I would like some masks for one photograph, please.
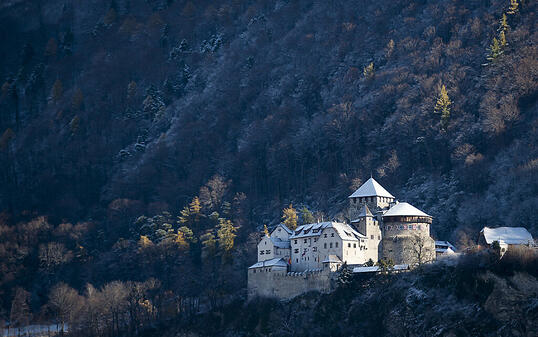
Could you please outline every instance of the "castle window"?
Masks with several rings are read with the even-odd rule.
[[[336,242],[335,245],[336,248],[338,248],[338,242]]]
[[[307,243],[307,239],[304,239],[304,243]]]
[[[264,251],[262,249],[260,252],[260,255],[264,255]]]
[[[294,243],[297,244],[297,240],[294,240]]]
[[[379,241],[381,239],[379,234],[377,238]]]
[[[317,247],[313,247],[313,252],[317,252]]]
[[[314,242],[317,242],[317,238],[314,238]]]
[[[299,253],[299,249],[294,249],[294,253]]]
[[[324,237],[327,238],[327,234],[324,234]]]
[[[356,201],[356,198],[353,198],[353,202],[355,205]]]
[[[272,252],[270,250],[266,250],[266,254],[270,254]]]
[[[326,250],[327,246],[327,243],[324,243],[324,247]]]
[[[334,233],[331,233],[331,237],[334,237]]]
[[[352,247],[351,246],[351,243],[348,243],[348,248]]]
[[[356,248],[356,243],[354,243],[353,246],[353,248]]]
[[[296,260],[297,264],[298,262],[298,257]]]
[[[371,239],[374,239],[374,235],[371,235]]]
[[[331,249],[333,247],[333,243],[331,241],[330,246]]]

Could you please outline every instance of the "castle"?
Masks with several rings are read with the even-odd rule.
[[[370,178],[349,197],[348,215],[351,220],[349,224],[333,221],[302,225],[293,230],[280,223],[258,243],[258,262],[248,268],[248,286],[249,296],[257,295],[281,298],[290,298],[311,290],[330,292],[335,286],[334,276],[344,263],[349,267],[368,266],[381,260],[390,261],[399,266],[411,266],[435,260],[435,242],[430,236],[430,228],[432,217],[409,204],[404,202],[400,203],[374,179]]]

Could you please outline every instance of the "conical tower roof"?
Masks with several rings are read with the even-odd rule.
[[[395,197],[391,194],[376,181],[372,178],[370,178],[353,193],[349,198],[366,197],[376,196],[393,198]]]
[[[383,217],[396,216],[415,216],[432,217],[408,203],[404,202],[396,204],[392,207],[386,212],[383,215]]]

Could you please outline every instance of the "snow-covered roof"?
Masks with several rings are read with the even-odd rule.
[[[273,245],[279,248],[290,248],[290,241],[288,240],[284,241],[278,238],[276,238],[270,237],[271,241],[272,241]]]
[[[349,198],[364,197],[377,196],[384,197],[393,198],[395,197],[391,194],[376,181],[372,178],[370,178],[356,190],[353,194],[349,196]]]
[[[281,223],[277,225],[270,233],[271,234],[280,227],[281,228],[287,232],[287,233],[291,235],[294,232],[288,228],[285,224]]]
[[[398,203],[391,207],[388,211],[383,214],[383,217],[392,216],[416,216],[431,217],[431,216],[418,209],[410,204],[405,202],[400,202],[402,203]]]
[[[353,273],[361,273],[376,272],[380,271],[380,267],[378,266],[364,266],[362,267],[354,267],[353,269]],[[400,264],[398,265],[394,265],[392,269],[392,270],[397,271],[406,270],[410,269],[408,264]]]
[[[249,269],[265,267],[271,267],[276,266],[283,267],[287,267],[288,263],[282,258],[274,258],[272,259],[258,262],[249,267]]]
[[[313,237],[320,236],[323,230],[327,228],[334,228],[337,233],[343,240],[350,239],[365,239],[366,237],[358,232],[350,226],[346,224],[337,222],[331,222],[324,222],[312,224],[308,224],[297,227],[294,232],[290,237],[290,239],[295,239],[309,237]]]
[[[444,247],[442,248],[437,248],[435,249],[436,253],[451,255],[449,254],[455,254],[455,252],[452,248],[448,247]]]
[[[341,259],[337,256],[332,254],[330,254],[327,259],[321,262],[324,263],[342,263]]]
[[[532,244],[533,240],[532,236],[525,227],[502,227],[494,228],[484,227],[481,231],[482,235],[483,234],[487,244],[491,244],[495,241],[504,241],[504,243],[512,245],[523,244]]]
[[[436,251],[438,251],[438,249],[443,250],[451,249],[454,253],[456,250],[456,249],[450,242],[446,241],[435,241]]]

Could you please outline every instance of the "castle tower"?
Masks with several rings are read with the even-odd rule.
[[[415,265],[431,261],[435,259],[435,242],[430,236],[430,226],[432,222],[432,217],[406,202],[396,204],[383,214],[383,226],[382,255],[383,259],[390,259],[396,264],[404,264]]]
[[[370,210],[371,210],[375,216],[379,211],[389,208],[390,204],[394,202],[395,198],[373,178],[370,178],[351,195],[348,197],[350,201],[349,213],[349,217],[352,222],[357,219],[362,209],[366,204]]]
[[[366,260],[367,262],[370,258],[374,263],[378,261],[378,258],[381,254],[381,249],[380,245],[381,239],[381,229],[378,221],[371,212],[367,205],[365,203],[361,210],[356,219],[351,222],[359,232],[367,237],[366,254]]]

